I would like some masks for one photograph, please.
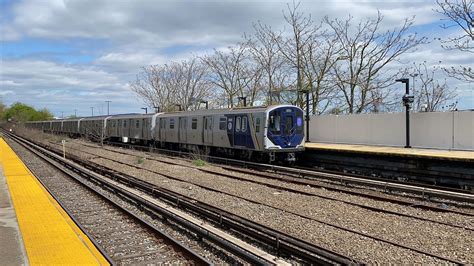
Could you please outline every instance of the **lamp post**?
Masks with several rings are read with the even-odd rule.
[[[147,107],[145,107],[141,108],[141,109],[145,110],[145,114],[147,114]]]
[[[306,124],[306,142],[309,142],[309,123],[310,119],[309,112],[309,96],[310,92],[307,88],[306,90],[301,90],[299,91],[306,94],[306,118],[305,116]]]
[[[107,104],[107,115],[111,114],[109,112],[109,103],[112,101],[108,100],[104,102],[108,103]]]
[[[243,97],[238,97],[239,101],[242,100],[243,102],[243,106],[246,107],[247,105],[246,97],[247,98],[246,96],[241,96]]]
[[[160,111],[160,107],[158,106],[153,106],[155,110],[155,113],[159,113]]]
[[[89,107],[91,108],[92,116],[94,116],[94,107]]]
[[[73,116],[77,117],[77,109],[74,109],[74,110],[75,115]]]
[[[205,103],[206,107],[206,111],[208,108],[208,101],[200,100],[200,103]]]
[[[411,148],[410,143],[410,124],[409,119],[410,119],[409,115],[410,105],[414,100],[414,96],[409,94],[409,79],[407,78],[403,78],[401,79],[397,79],[396,82],[400,82],[405,84],[405,95],[403,95],[402,100],[406,110],[406,143],[405,148]]]

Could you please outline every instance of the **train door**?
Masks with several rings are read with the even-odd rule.
[[[166,119],[164,118],[160,118],[160,141],[166,141]]]
[[[203,128],[203,134],[204,144],[212,144],[213,140],[213,134],[212,129],[213,131],[212,120],[213,122],[212,116],[205,116],[203,120],[204,123]]]
[[[149,128],[148,124],[148,120],[149,119],[145,118],[143,120],[142,118],[141,129],[141,133],[142,139],[147,140],[149,139],[149,132],[148,128]]]
[[[187,127],[187,121],[186,117],[179,117],[179,126],[178,130],[179,142],[182,143],[186,143],[187,141],[187,130],[186,125]]]
[[[234,133],[234,145],[237,146],[246,146],[245,140],[245,136],[247,128],[246,125],[243,124],[243,118],[245,117],[245,121],[247,119],[246,116],[235,116]]]

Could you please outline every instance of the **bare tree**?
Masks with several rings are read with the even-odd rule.
[[[300,106],[303,107],[305,103],[302,99],[301,95],[301,91],[306,88],[304,78],[304,70],[305,66],[304,61],[304,54],[308,51],[308,46],[314,39],[314,33],[318,30],[318,26],[315,26],[313,21],[310,15],[306,16],[304,13],[299,11],[300,3],[293,2],[292,6],[288,5],[287,12],[283,14],[285,21],[290,27],[291,31],[291,35],[285,36],[282,34],[274,34],[273,38],[278,46],[280,52],[283,56],[288,64],[295,70],[296,74],[296,89],[295,87],[297,97],[295,103]]]
[[[279,104],[280,98],[277,89],[281,89],[278,83],[279,78],[277,76],[281,73],[278,73],[282,68],[284,62],[276,41],[274,36],[279,36],[279,33],[274,32],[270,26],[263,25],[259,22],[253,25],[254,30],[254,34],[251,36],[246,35],[245,38],[249,44],[250,52],[256,64],[259,65],[262,71],[261,75],[261,85],[267,87],[266,100],[267,104],[270,105],[275,101]]]
[[[449,21],[448,25],[444,23],[441,27],[445,29],[453,27],[461,28],[463,33],[459,36],[452,38],[448,38],[445,40],[441,40],[442,44],[442,47],[448,50],[458,50],[469,53],[474,53],[474,19],[473,0],[454,0],[450,1],[446,0],[443,1],[437,0],[438,7],[435,11],[445,16],[445,20]],[[443,68],[448,75],[457,79],[469,82],[474,82],[474,71],[471,66],[459,66],[457,67]]]
[[[427,67],[426,61],[420,64],[414,64],[413,69],[413,73],[417,74],[419,81],[416,88],[414,92],[415,100],[415,105],[412,107],[416,110],[426,109],[426,111],[439,111],[441,107],[456,99],[457,95],[454,89],[448,86],[446,79],[439,81],[434,77],[438,76],[441,69],[437,66]]]
[[[255,79],[261,79],[261,71],[259,68],[252,64],[248,55],[248,43],[239,43],[237,46],[229,47],[227,52],[215,50],[214,54],[204,57],[203,62],[209,67],[210,72],[207,78],[213,85],[223,90],[224,93],[227,100],[227,107],[234,107],[235,103],[234,103],[236,96],[245,97],[249,96],[248,101],[249,105],[252,105],[256,99],[257,91],[262,88]]]
[[[331,70],[338,59],[338,56],[341,50],[334,35],[326,33],[318,34],[315,30],[315,34],[311,36],[312,40],[308,44],[308,50],[303,54],[304,64],[303,72],[305,77],[308,88],[312,95],[312,104],[311,109],[313,114],[322,114],[331,104],[335,92],[333,84],[329,76]]]
[[[194,57],[190,60],[163,66],[155,65],[142,68],[142,72],[138,74],[136,80],[130,84],[132,90],[150,107],[160,107],[160,111],[175,111],[178,104],[184,110],[196,110],[199,106],[199,101],[207,98],[210,94],[210,85],[205,78],[207,71],[207,67]]]
[[[344,100],[345,106],[344,110],[349,113],[359,113],[367,110],[376,101],[380,101],[379,96],[384,94],[373,90],[381,90],[391,84],[386,81],[392,81],[397,73],[390,73],[385,66],[396,60],[403,54],[414,48],[418,45],[426,42],[426,37],[418,38],[416,34],[412,34],[408,35],[408,31],[413,23],[413,19],[406,19],[400,28],[381,32],[380,25],[383,20],[383,16],[378,12],[376,19],[367,19],[359,22],[357,26],[353,29],[351,16],[345,20],[334,19],[333,21],[326,17],[324,21],[332,30],[341,46],[341,51],[332,71],[336,85],[341,93]],[[379,97],[371,97],[377,94]]]

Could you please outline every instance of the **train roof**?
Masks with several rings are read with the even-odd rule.
[[[143,118],[152,117],[158,115],[161,117],[189,116],[204,115],[227,114],[232,113],[247,113],[264,112],[269,111],[276,108],[283,107],[296,107],[296,106],[285,104],[280,105],[262,106],[243,107],[239,107],[220,109],[204,109],[192,111],[183,111],[160,113],[155,113],[143,114],[137,113],[123,114],[111,115],[99,116],[83,117],[63,119],[52,120],[46,121],[34,121],[36,122],[75,121],[82,120],[80,121],[101,120],[106,118],[113,119],[136,118]]]
[[[292,105],[273,105],[269,106],[245,107],[230,108],[222,109],[208,109],[192,111],[170,112],[164,113],[159,117],[168,117],[181,116],[212,115],[216,114],[243,113],[247,113],[264,112],[280,107],[297,107]]]

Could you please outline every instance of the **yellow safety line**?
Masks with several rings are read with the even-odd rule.
[[[108,263],[86,235],[77,226],[60,206],[28,169],[4,140],[0,137],[0,160],[3,165],[4,172],[10,192],[23,240],[30,264],[77,264],[100,265],[108,265]]]

